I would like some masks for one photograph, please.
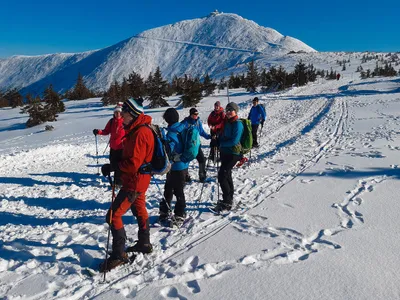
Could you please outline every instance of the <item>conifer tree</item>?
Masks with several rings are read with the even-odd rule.
[[[152,77],[150,72],[150,74],[148,79],[146,83],[147,97],[149,101],[150,99],[150,107],[153,108],[169,106],[167,102],[164,98],[169,96],[169,87],[168,83],[164,80],[163,80],[161,72],[159,67],[157,67],[156,71]]]
[[[307,68],[305,64],[304,64],[301,59],[296,66],[295,64],[294,72],[295,82],[297,86],[303,86],[308,83],[307,76]]]
[[[123,79],[122,83],[120,87],[119,100],[120,102],[124,102],[125,101],[131,97],[131,90],[128,82],[126,78],[124,76]]]
[[[182,103],[184,108],[189,107],[196,106],[202,98],[202,92],[200,80],[198,78],[192,79],[185,75],[185,80],[184,84],[183,93],[181,97]]]
[[[183,87],[184,79],[182,78],[180,78],[175,75],[173,78],[171,85],[171,90],[172,94],[174,93],[178,95],[181,95],[183,91]]]
[[[0,107],[5,107],[9,106],[9,102],[8,101],[4,96],[2,92],[0,90]]]
[[[314,67],[313,64],[309,64],[307,67],[307,82],[315,82],[317,79],[318,72],[317,71]]]
[[[292,80],[288,80],[288,75],[282,65],[281,64],[277,70],[276,69],[275,80],[278,85],[276,89],[278,90],[282,90],[293,85],[295,83],[294,81],[295,77],[293,76],[289,79],[293,79]]]
[[[70,100],[81,100],[90,98],[94,96],[94,93],[87,88],[84,83],[82,75],[79,72],[78,77],[76,83],[72,91],[70,92],[69,97]]]
[[[50,86],[44,91],[44,95],[43,100],[46,104],[44,108],[45,120],[48,121],[56,121],[57,114],[65,111],[65,106],[63,102],[62,102],[58,93],[54,91],[52,86],[50,83]]]
[[[208,73],[207,73],[204,78],[202,86],[202,89],[204,93],[204,97],[205,95],[206,97],[212,94],[214,91],[216,87],[216,85],[213,81],[209,76]]]
[[[218,84],[218,89],[221,90],[225,89],[227,85],[226,81],[225,83],[225,78],[223,78],[225,77],[221,78]]]
[[[26,106],[22,108],[20,113],[24,114],[27,113],[29,114],[29,118],[25,125],[28,127],[32,127],[43,123],[47,121],[46,118],[47,116],[44,110],[41,100],[39,96],[36,97],[36,98],[32,100],[31,104],[27,105]]]
[[[267,72],[265,68],[263,68],[261,73],[260,76],[260,85],[265,89],[267,87],[268,83],[268,79]]]
[[[20,107],[18,106],[23,106],[23,96],[19,93],[17,89],[16,90],[15,88],[10,90],[3,96],[8,100],[9,106],[11,106],[13,108]]]
[[[113,104],[117,104],[119,101],[120,91],[120,87],[117,81],[114,81],[114,82],[107,91],[101,100],[101,101],[103,104],[103,106],[105,106]]]
[[[28,105],[32,103],[34,99],[32,95],[29,93],[24,97],[26,98],[26,102]]]
[[[235,78],[234,74],[232,72],[231,74],[228,81],[228,86],[230,89],[234,88]]]
[[[255,65],[254,60],[251,60],[247,65],[247,66],[246,87],[247,91],[254,93],[255,92],[259,82],[259,77],[258,73],[257,68]]]
[[[143,78],[137,73],[136,72],[132,72],[128,77],[128,81],[127,79],[129,86],[130,94],[129,96],[135,98],[133,99],[137,99],[141,97],[144,97],[146,92],[145,90],[145,86]]]

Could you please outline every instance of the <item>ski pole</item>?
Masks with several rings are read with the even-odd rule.
[[[104,155],[110,143],[110,142],[109,140],[103,152],[103,156]]]
[[[204,187],[205,183],[204,181],[202,184],[202,186],[201,190],[200,195],[197,201],[197,206],[199,210],[199,207],[201,200]],[[210,160],[207,161],[206,170],[205,168],[206,172],[207,172]],[[215,153],[214,154],[215,156]]]
[[[100,175],[99,167],[98,152],[98,142],[97,135],[95,135],[96,150],[96,154],[97,162],[98,170],[97,175]]]
[[[170,217],[175,226],[179,227],[174,215],[172,214],[172,210],[170,205],[166,200],[163,195],[157,181],[155,177],[153,177],[155,183],[163,200],[161,201],[164,201],[166,205],[169,212],[168,214]],[[179,228],[179,232],[182,233],[181,228]],[[161,205],[161,202],[160,203]]]
[[[219,167],[218,163],[219,164],[218,160],[219,156],[219,152],[217,152],[217,181],[216,179],[217,185],[217,191],[218,189],[217,196],[218,194],[217,204],[219,201],[220,196],[219,191],[219,184],[218,175],[219,171]]]
[[[115,197],[115,176],[114,179],[112,186],[112,199],[110,207],[110,209],[109,224],[107,242],[106,251],[105,261],[104,274],[104,278],[103,283],[107,282],[106,281],[107,264],[108,256],[109,245],[111,228],[112,224],[112,215],[113,209],[112,211],[113,204]],[[108,175],[109,181],[111,181],[111,177],[112,176]]]

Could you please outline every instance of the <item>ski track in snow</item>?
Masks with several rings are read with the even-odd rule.
[[[86,153],[95,153],[94,145],[84,138],[79,138],[84,142],[78,145],[65,145],[66,139],[41,148],[18,152],[13,155],[0,157],[4,169],[13,168],[13,176],[2,178],[7,187],[2,189],[0,211],[3,215],[1,239],[2,257],[0,261],[1,280],[0,295],[15,294],[18,286],[28,282],[35,282],[38,288],[46,284],[48,288],[25,299],[79,299],[103,296],[111,289],[116,289],[127,298],[135,297],[143,289],[150,285],[160,286],[160,296],[166,299],[175,298],[186,299],[176,285],[183,283],[192,294],[201,293],[200,280],[218,277],[232,269],[242,266],[253,268],[275,264],[286,264],[306,261],[311,255],[326,249],[341,249],[340,245],[331,240],[331,236],[364,224],[364,217],[357,209],[363,202],[362,197],[364,193],[373,192],[375,186],[385,180],[386,175],[360,179],[353,190],[349,191],[343,201],[332,204],[341,222],[333,228],[323,228],[307,235],[290,228],[277,227],[268,223],[268,218],[250,212],[328,154],[335,155],[348,151],[360,156],[360,151],[351,150],[352,139],[357,138],[368,143],[386,133],[385,138],[390,139],[385,128],[376,128],[373,136],[369,134],[350,138],[347,131],[350,125],[346,97],[335,96],[334,88],[331,95],[305,102],[289,100],[297,95],[289,92],[276,95],[279,100],[268,102],[267,110],[273,111],[281,118],[271,118],[264,130],[269,135],[253,153],[249,163],[239,170],[234,170],[236,208],[225,217],[215,216],[207,212],[207,207],[217,201],[218,187],[215,177],[217,171],[215,166],[209,166],[209,176],[213,176],[211,181],[206,183],[203,190],[200,183],[194,182],[186,187],[189,220],[181,230],[169,231],[159,228],[151,228],[151,238],[155,248],[153,253],[146,256],[140,254],[133,265],[121,267],[107,274],[108,283],[102,283],[102,274],[91,278],[85,274],[84,267],[94,267],[103,259],[108,230],[104,222],[104,216],[109,204],[111,195],[107,182],[95,175],[87,173],[87,168],[93,172],[96,167],[93,156]],[[228,226],[232,226],[241,233],[275,239],[278,246],[259,253],[249,254],[233,260],[201,264],[198,256],[180,259],[180,255],[206,241]],[[156,177],[150,187],[147,196],[151,221],[155,221],[158,211],[158,200],[161,196],[164,180]],[[136,226],[127,218],[128,245],[136,236]],[[328,170],[351,170],[351,166],[338,166],[329,163]],[[323,94],[317,87],[308,87],[307,93]],[[190,168],[191,178],[197,178],[197,168]],[[54,166],[62,164],[63,171],[54,171]],[[312,180],[302,179],[302,183],[312,184]],[[42,170],[33,169],[35,165],[43,166]],[[398,120],[394,115],[391,120],[397,124]],[[376,155],[380,153],[372,152],[363,155]],[[300,97],[303,89],[296,89]],[[278,111],[272,109],[279,102]],[[22,176],[28,169],[29,177]],[[98,149],[104,149],[104,142]]]

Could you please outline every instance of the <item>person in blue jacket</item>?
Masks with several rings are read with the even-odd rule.
[[[223,200],[218,202],[214,210],[218,212],[225,210],[229,211],[232,207],[233,202],[234,188],[232,177],[232,169],[241,158],[241,139],[244,129],[242,122],[238,118],[237,112],[239,111],[238,104],[231,102],[225,108],[226,116],[222,132],[219,137],[220,149],[221,166],[218,173],[218,179],[223,195]]]
[[[195,108],[191,108],[189,112],[189,117],[186,117],[181,123],[187,128],[191,126],[195,126],[198,130],[200,135],[201,136],[206,139],[209,140],[211,139],[211,135],[205,132],[203,128],[202,123],[200,119],[198,110]],[[203,183],[206,179],[206,160],[203,152],[200,145],[197,157],[196,158],[199,164],[199,181]],[[187,181],[191,180],[188,174]]]
[[[176,221],[183,221],[186,217],[185,209],[186,205],[184,192],[184,188],[188,171],[189,162],[174,161],[173,157],[182,153],[184,146],[182,140],[179,136],[185,128],[184,124],[179,122],[179,114],[175,108],[168,108],[163,115],[164,120],[168,123],[166,138],[172,158],[172,164],[170,172],[167,175],[164,190],[164,198],[160,205],[160,214],[159,218],[160,222],[168,220],[170,212],[173,195],[176,197],[176,203],[174,209],[174,217]]]
[[[251,122],[252,126],[253,148],[259,146],[257,139],[257,132],[260,124],[264,124],[266,117],[266,113],[264,109],[260,104],[259,106],[259,100],[256,96],[253,100],[253,105],[249,113],[248,118]]]

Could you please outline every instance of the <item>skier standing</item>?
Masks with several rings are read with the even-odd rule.
[[[191,126],[195,126],[198,130],[200,135],[201,136],[208,140],[212,139],[211,138],[211,135],[206,133],[203,128],[201,120],[200,121],[198,110],[195,108],[191,108],[189,112],[189,117],[186,117],[181,123],[187,128]],[[203,183],[206,179],[206,161],[200,144],[198,154],[196,158],[199,164],[199,181]],[[186,179],[186,181],[190,181],[191,180],[189,174]]]
[[[257,139],[257,133],[260,123],[263,125],[265,121],[266,117],[266,114],[262,106],[258,104],[259,98],[258,100],[258,96],[253,99],[253,105],[249,113],[248,118],[251,122],[252,126],[253,146],[253,148],[257,148],[259,145]]]
[[[119,103],[114,109],[113,116],[108,122],[103,130],[99,129],[93,129],[93,135],[110,135],[110,150],[109,159],[111,164],[114,165],[118,163],[122,159],[123,138],[125,135],[125,131],[123,125],[123,120],[121,116],[122,104],[123,103]],[[121,185],[120,173],[117,169],[114,174],[116,183],[117,185]]]
[[[174,156],[179,158],[179,154],[182,154],[184,146],[182,137],[182,133],[185,129],[185,125],[179,122],[179,115],[176,109],[172,108],[168,108],[165,112],[163,116],[164,119],[168,124],[166,136],[172,158],[172,164],[170,172],[167,175],[164,190],[164,198],[160,205],[160,213],[159,220],[161,224],[170,218],[171,202],[174,194],[176,198],[176,204],[174,210],[174,214],[173,218],[176,223],[182,223],[186,217],[185,209],[186,205],[184,192],[184,188],[188,171],[189,162],[182,162],[180,159],[174,160]]]
[[[214,109],[210,114],[207,121],[210,128],[210,131],[212,138],[210,145],[210,152],[209,159],[213,161],[214,161],[215,157],[215,150],[218,146],[216,142],[217,138],[221,131],[222,130],[225,117],[225,113],[223,107],[221,107],[220,101],[216,101],[214,105]]]
[[[221,158],[221,166],[218,175],[218,179],[223,195],[223,200],[218,202],[214,210],[219,213],[224,210],[229,210],[232,208],[234,191],[234,187],[232,177],[232,169],[241,157],[241,145],[240,141],[244,130],[243,124],[238,118],[237,112],[239,111],[238,105],[231,101],[226,107],[226,116],[222,132],[219,138]]]
[[[109,176],[110,172],[117,169],[121,170],[121,175],[122,187],[115,199],[106,217],[107,223],[111,225],[111,230],[113,239],[112,248],[112,252],[109,259],[102,264],[101,268],[103,272],[114,268],[120,265],[128,262],[125,248],[126,234],[122,220],[122,217],[129,208],[137,219],[138,225],[138,242],[132,248],[133,252],[149,253],[152,252],[152,246],[150,242],[150,234],[148,213],[146,207],[145,198],[145,194],[150,183],[151,174],[141,174],[140,169],[142,165],[152,160],[154,148],[154,138],[152,130],[146,125],[150,125],[152,120],[150,116],[144,114],[142,105],[143,99],[136,100],[131,98],[124,102],[122,109],[122,115],[126,133],[123,148],[122,160],[116,165],[104,165],[102,171],[105,176]]]

